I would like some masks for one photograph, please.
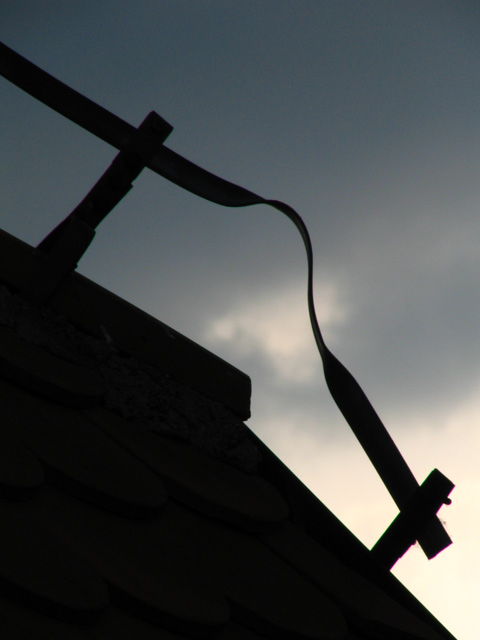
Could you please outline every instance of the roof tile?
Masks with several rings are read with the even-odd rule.
[[[26,447],[36,455],[41,462],[52,483],[60,486],[76,496],[120,513],[134,517],[153,517],[166,500],[166,492],[160,480],[135,458],[109,438],[77,411],[54,404],[0,381],[0,416],[22,441]]]
[[[101,619],[84,631],[89,639],[100,640],[188,640],[191,637],[151,623],[127,612],[114,605],[109,607]],[[60,640],[65,640],[66,637],[70,640],[69,636],[62,636]],[[219,637],[217,633],[215,637]]]
[[[140,426],[124,420],[119,416],[100,408],[96,408],[83,412],[103,430],[151,469],[164,481],[170,494],[176,499],[189,506],[206,514],[234,524],[248,530],[259,531],[270,529],[276,524],[286,519],[288,515],[288,508],[280,493],[256,474],[247,474],[229,464],[215,459],[188,443],[148,431]]]
[[[39,640],[85,640],[92,637],[85,634],[86,624],[76,625],[28,607],[13,600],[11,596],[0,597],[0,616],[2,635],[6,640],[24,640],[28,638]],[[88,630],[94,625],[90,624]]]
[[[95,370],[54,356],[45,349],[23,339],[10,329],[0,326],[0,373],[7,378],[26,389],[32,390],[57,402],[72,406],[87,406],[98,402],[105,393],[105,383]]]
[[[183,553],[171,553],[171,549],[159,535],[159,519],[149,522],[120,518],[114,513],[100,509],[83,502],[73,503],[65,493],[46,486],[38,499],[24,504],[32,522],[47,522],[52,531],[59,535],[77,553],[84,556],[102,577],[108,585],[113,602],[124,610],[154,624],[197,638],[210,637],[230,619],[230,609],[220,590],[191,566],[190,559]]]
[[[191,563],[200,574],[207,576],[215,584],[221,588],[231,602],[235,619],[253,630],[276,640],[295,638],[341,639],[346,637],[347,630],[345,621],[337,606],[294,569],[266,547],[254,536],[210,520],[170,502],[163,511],[159,520],[151,523],[150,532],[155,532],[155,538],[161,540],[162,548],[170,546],[173,553],[188,555]]]

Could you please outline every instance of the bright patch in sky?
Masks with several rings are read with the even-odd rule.
[[[238,305],[233,307],[225,314],[213,320],[206,332],[206,340],[211,347],[228,345],[234,355],[249,355],[260,352],[269,363],[275,376],[281,381],[300,384],[310,381],[317,373],[320,360],[314,341],[309,321],[304,281],[284,288],[258,294],[249,301],[242,300]],[[340,301],[339,291],[332,283],[317,287],[316,305],[317,309],[317,316],[321,329],[328,333],[346,321],[347,309]]]

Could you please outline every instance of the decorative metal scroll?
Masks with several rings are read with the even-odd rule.
[[[373,556],[386,566],[391,567],[416,539],[429,559],[450,545],[451,541],[442,524],[436,515],[442,504],[449,504],[448,496],[454,485],[436,469],[420,486],[365,394],[355,379],[329,350],[324,341],[316,316],[313,292],[313,251],[307,228],[298,213],[288,205],[278,201],[263,198],[239,186],[222,179],[199,167],[163,145],[163,141],[172,129],[161,117],[151,113],[149,117],[158,123],[155,144],[145,143],[145,136],[140,149],[148,148],[148,153],[141,158],[140,169],[145,166],[181,187],[207,200],[230,207],[242,207],[257,204],[270,205],[286,215],[296,226],[303,240],[307,254],[308,270],[307,300],[312,329],[322,361],[327,385],[335,402],[370,459],[400,510],[400,514],[372,549]],[[0,43],[0,74],[34,97],[103,140],[120,150],[118,165],[131,147],[137,143],[145,129],[144,125],[137,129],[43,71],[4,45]],[[101,190],[103,177],[89,195],[67,219],[70,229],[72,220],[86,224],[90,230],[103,218],[96,215],[93,225],[88,219],[92,211],[84,204],[92,201],[91,193]],[[60,251],[61,237],[67,226],[65,221],[38,246],[40,252]],[[71,261],[71,269],[75,268],[80,255],[76,254]],[[92,233],[83,244],[87,247],[92,237]],[[130,176],[124,186],[129,186]]]

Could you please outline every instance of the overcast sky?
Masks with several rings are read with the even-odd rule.
[[[0,38],[42,68],[136,126],[154,109],[175,128],[165,144],[207,169],[265,197],[282,200],[295,207],[309,227],[314,248],[316,305],[326,341],[364,388],[420,482],[436,466],[456,484],[452,505],[440,513],[455,544],[429,563],[417,547],[396,565],[395,574],[461,640],[478,638],[480,502],[480,282],[480,174],[480,6],[477,2],[371,1],[92,0],[44,1],[3,0],[0,6]],[[367,546],[372,545],[397,513],[393,502],[327,392],[307,317],[306,264],[301,239],[288,219],[266,206],[230,210],[201,200],[145,170],[130,193],[99,228],[93,245],[78,270],[249,373],[253,382],[252,417],[248,424]],[[114,158],[114,150],[2,80],[0,110],[2,132],[0,194],[2,228],[32,244],[36,244],[79,203]]]

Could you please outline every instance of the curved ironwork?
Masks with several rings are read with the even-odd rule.
[[[229,207],[241,207],[259,204],[270,205],[286,215],[296,226],[304,242],[308,266],[308,281],[307,294],[309,314],[314,337],[321,357],[326,381],[332,397],[379,474],[401,512],[405,510],[406,516],[394,522],[392,531],[403,531],[406,520],[410,544],[416,538],[429,559],[452,543],[436,513],[442,504],[449,504],[448,495],[454,485],[435,470],[433,474],[433,481],[428,479],[428,492],[420,486],[358,382],[330,351],[324,341],[316,316],[313,289],[313,254],[310,236],[303,220],[293,208],[282,202],[263,198],[244,188],[223,179],[196,165],[160,143],[143,162],[150,169],[181,187],[207,200]],[[137,129],[53,77],[4,45],[0,43],[0,73],[29,94],[121,151],[127,149],[137,133]],[[380,540],[374,554],[387,565],[404,553],[405,540],[400,541],[388,530]],[[172,129],[160,116],[156,116],[162,123],[164,139]],[[47,237],[38,247],[48,251],[52,241]],[[418,504],[422,513],[420,518]]]

